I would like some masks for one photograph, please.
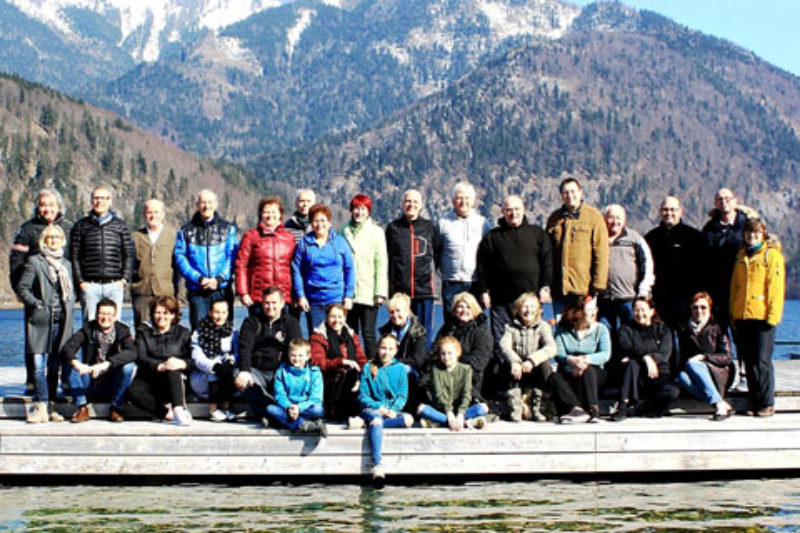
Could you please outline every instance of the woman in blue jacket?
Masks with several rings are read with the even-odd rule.
[[[382,453],[383,427],[404,428],[413,426],[413,418],[410,414],[401,412],[408,398],[408,370],[406,366],[395,359],[398,348],[397,338],[392,335],[385,335],[379,340],[377,356],[365,366],[361,377],[359,397],[362,409],[361,416],[367,424],[373,463],[372,477],[376,480],[381,480],[386,477],[381,463]]]
[[[307,314],[309,332],[324,322],[326,305],[336,303],[341,304],[348,310],[352,308],[356,279],[353,257],[350,246],[344,238],[331,229],[331,210],[326,206],[317,203],[309,211],[312,231],[299,240],[292,261],[292,281],[298,306]]]

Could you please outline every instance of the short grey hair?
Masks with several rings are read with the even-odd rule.
[[[108,185],[104,184],[101,184],[96,186],[91,190],[90,195],[90,201],[93,197],[95,192],[102,189],[108,191],[110,197],[113,202],[114,196],[114,192],[112,188]]]
[[[463,191],[469,195],[474,199],[476,198],[476,191],[473,185],[466,181],[461,181],[456,183],[451,192],[451,197],[455,198],[459,191]]]
[[[622,205],[618,204],[609,204],[604,208],[603,213],[604,217],[608,215],[612,209],[620,209],[625,215],[626,213],[625,209]]]
[[[196,203],[200,201],[201,196],[204,194],[208,194],[212,196],[214,200],[214,201],[218,203],[218,197],[215,191],[214,191],[210,189],[201,189],[196,195],[195,203],[196,201]]]
[[[52,188],[43,188],[36,192],[34,203],[34,210],[38,210],[38,204],[42,197],[47,196],[51,196],[55,197],[58,205],[59,211],[63,211],[64,207],[63,199],[60,193],[56,189]]]
[[[313,199],[312,203],[316,203],[316,195],[314,191],[310,188],[302,188],[297,190],[295,197],[295,202],[297,202],[302,194],[307,192],[312,194]]]
[[[147,209],[148,205],[151,204],[155,204],[159,206],[160,206],[161,210],[165,212],[165,203],[159,199],[152,198],[144,202],[143,207],[145,209]]]

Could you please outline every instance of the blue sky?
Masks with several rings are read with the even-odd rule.
[[[662,14],[685,26],[734,42],[773,64],[800,77],[800,0],[622,0],[622,3],[638,9],[645,9]],[[590,0],[567,0],[572,3],[583,6],[593,2]]]

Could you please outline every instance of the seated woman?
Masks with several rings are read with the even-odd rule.
[[[488,406],[482,402],[471,404],[472,370],[470,366],[459,362],[462,352],[460,343],[455,337],[445,336],[438,339],[436,346],[439,356],[439,362],[433,366],[431,384],[431,405],[420,404],[417,412],[423,421],[441,425],[447,425],[451,431],[461,431],[465,426],[481,429],[486,425],[486,414],[488,414]]]
[[[324,405],[328,418],[332,420],[345,420],[349,417],[356,416],[359,411],[358,395],[357,393],[361,370],[367,361],[358,336],[345,322],[346,312],[342,304],[332,304],[327,307],[326,321],[315,330],[310,339],[312,364],[319,367],[323,373],[325,394]]]
[[[732,407],[724,398],[725,392],[732,383],[735,372],[729,337],[720,325],[716,323],[711,315],[713,301],[709,293],[699,292],[693,296],[691,306],[691,318],[686,326],[680,328],[678,333],[682,372],[679,376],[680,384],[694,396],[714,406],[716,410],[712,418],[716,421],[727,419],[732,412]]]
[[[324,412],[322,404],[323,392],[323,381],[319,367],[308,365],[311,350],[309,342],[303,339],[295,339],[289,342],[288,349],[289,364],[282,362],[275,375],[274,388],[275,404],[268,405],[266,409],[267,415],[280,426],[303,433],[319,435],[324,438],[328,435],[326,426],[322,419]]]
[[[230,403],[234,393],[233,376],[237,361],[238,335],[230,318],[228,300],[215,300],[211,305],[208,316],[202,319],[191,337],[191,356],[195,369],[190,375],[190,385],[196,395],[209,401],[209,415],[211,421],[218,422],[237,419],[236,415],[230,411]]]
[[[28,257],[17,287],[17,291],[25,306],[26,314],[25,354],[33,354],[34,367],[35,403],[26,418],[28,423],[61,422],[65,419],[55,410],[54,405],[58,381],[58,351],[72,334],[73,322],[72,316],[75,299],[70,262],[64,257],[65,233],[59,225],[51,224],[43,229],[38,242],[39,252]]]
[[[670,373],[672,348],[672,332],[658,317],[649,298],[639,296],[633,300],[633,321],[622,325],[619,330],[618,351],[616,355],[617,367],[620,373],[619,399],[618,408],[610,420],[621,421],[631,414],[652,417],[660,417],[668,410],[671,404],[679,396],[679,389],[673,382],[673,378]],[[642,404],[638,403],[643,399],[647,400]]]
[[[450,313],[447,321],[438,332],[436,346],[441,338],[451,336],[457,339],[461,348],[460,362],[469,366],[472,370],[471,387],[472,404],[483,401],[482,390],[484,372],[491,358],[493,347],[493,339],[487,318],[474,296],[468,292],[462,292],[455,295]]]
[[[550,383],[559,423],[586,422],[596,422],[599,418],[599,389],[605,382],[607,378],[604,366],[610,357],[611,345],[609,332],[605,325],[597,322],[597,304],[595,299],[587,296],[575,298],[565,309],[554,336],[557,349],[556,359],[558,363],[558,371],[551,376]]]
[[[186,406],[184,379],[192,369],[191,360],[190,331],[179,324],[180,315],[178,298],[167,296],[159,296],[152,299],[150,306],[152,325],[148,323],[142,324],[137,331],[136,343],[138,372],[135,379],[128,390],[128,395],[133,405],[165,421],[171,421],[178,425],[189,425],[193,419]]]
[[[547,417],[543,414],[544,396],[552,371],[550,360],[556,355],[557,350],[550,325],[541,320],[541,307],[537,295],[531,292],[522,294],[513,304],[513,321],[505,326],[505,330],[500,342],[500,349],[506,361],[509,372],[510,385],[508,391],[508,397],[511,421],[519,422],[526,410],[528,398],[532,401],[526,418],[536,421],[545,421]]]
[[[413,418],[410,414],[401,412],[405,406],[408,395],[408,368],[395,357],[398,352],[398,341],[394,335],[384,335],[379,339],[377,356],[365,366],[360,383],[359,397],[362,410],[361,415],[368,428],[368,434],[373,463],[372,475],[374,480],[381,480],[385,478],[382,461],[383,428],[404,428],[413,426]]]

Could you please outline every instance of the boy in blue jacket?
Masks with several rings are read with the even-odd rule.
[[[267,415],[280,426],[295,431],[327,437],[327,429],[322,419],[324,415],[323,404],[323,385],[322,374],[319,367],[309,365],[310,353],[310,344],[304,339],[291,340],[288,346],[288,356],[291,364],[281,363],[274,377],[274,395],[276,403],[267,406]]]

